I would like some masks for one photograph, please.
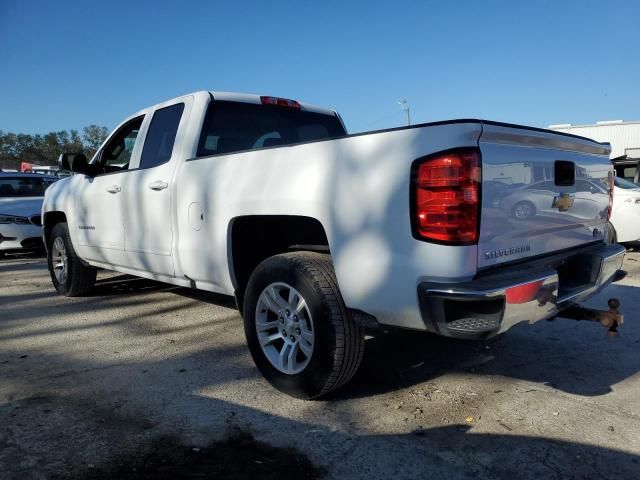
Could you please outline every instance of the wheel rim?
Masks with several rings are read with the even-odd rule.
[[[52,263],[54,275],[58,284],[63,284],[66,282],[68,269],[66,251],[64,243],[61,237],[57,237],[52,244]]]
[[[283,373],[291,375],[299,373],[308,365],[313,352],[315,336],[313,324],[307,302],[297,290],[286,283],[279,282],[270,284],[262,291],[257,303],[255,317],[255,323],[258,340],[263,352],[273,367]]]
[[[515,212],[515,216],[518,218],[525,218],[531,215],[531,206],[527,204],[521,204],[516,207]]]

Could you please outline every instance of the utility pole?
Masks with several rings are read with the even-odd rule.
[[[411,125],[410,114],[410,110],[408,102],[406,99],[402,99],[404,100],[398,102],[402,109],[406,114],[407,118],[407,125],[409,126]]]

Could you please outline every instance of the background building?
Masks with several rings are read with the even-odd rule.
[[[590,125],[578,125],[564,124],[550,125],[549,129],[591,138],[599,142],[609,142],[612,148],[611,157],[616,169],[616,174],[636,183],[640,181],[638,165],[640,161],[640,121],[625,122],[620,120],[603,121]]]

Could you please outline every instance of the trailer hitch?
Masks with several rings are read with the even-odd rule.
[[[571,306],[561,311],[557,316],[564,318],[582,321],[582,320],[599,322],[602,326],[608,329],[608,334],[612,336],[618,335],[618,327],[623,324],[624,316],[619,312],[620,302],[617,298],[612,298],[608,300],[609,310],[601,310],[577,306]]]

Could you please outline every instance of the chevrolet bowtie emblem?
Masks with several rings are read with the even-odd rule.
[[[567,193],[562,193],[554,197],[552,205],[552,208],[557,208],[561,212],[567,211],[571,207],[573,206],[574,202],[574,198],[571,194]]]

